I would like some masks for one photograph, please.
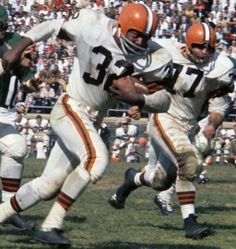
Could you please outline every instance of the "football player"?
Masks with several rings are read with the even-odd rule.
[[[124,148],[125,148],[125,151],[128,147],[128,145],[134,143],[135,139],[138,134],[138,129],[136,125],[130,124],[130,120],[127,116],[126,118],[123,118],[120,123],[120,127],[116,128],[115,133],[115,138],[113,146],[114,153],[112,150],[112,152],[115,156],[120,158],[120,154],[116,154],[117,150],[118,147],[119,149],[119,151]],[[125,153],[126,155],[126,152]]]
[[[16,106],[16,96],[22,84],[26,84],[35,75],[35,71],[20,65],[19,60],[18,60],[14,68],[9,72],[5,72],[1,69],[0,82],[0,147],[1,159],[0,174],[2,186],[2,196],[1,201],[4,202],[10,199],[16,192],[19,189],[21,181],[23,168],[23,160],[27,153],[27,149],[25,137],[21,135],[15,127],[16,114],[25,112],[25,108],[20,105]],[[7,32],[8,22],[8,14],[6,10],[3,6],[0,6],[0,65],[4,53],[12,48],[22,37],[16,33]],[[32,229],[33,223],[29,221],[25,221],[20,215],[16,215],[7,220],[6,223],[11,224],[22,230]]]
[[[199,239],[208,235],[210,230],[205,226],[202,226],[196,222],[195,205],[194,206],[196,189],[193,182],[201,170],[201,159],[198,155],[197,150],[193,143],[193,140],[197,125],[197,120],[199,116],[203,105],[213,93],[218,96],[233,90],[233,64],[229,58],[220,54],[215,52],[216,34],[213,28],[204,23],[198,23],[192,25],[188,30],[186,36],[186,44],[182,44],[172,40],[158,40],[157,42],[169,50],[173,57],[174,71],[173,81],[168,85],[169,89],[172,93],[170,100],[170,107],[167,113],[153,113],[149,121],[148,131],[151,141],[151,147],[150,151],[149,162],[145,172],[137,172],[132,167],[126,171],[124,183],[118,188],[116,192],[109,200],[110,204],[116,208],[124,208],[125,201],[131,192],[141,186],[148,186],[160,191],[168,189],[176,180],[176,191],[184,220],[185,236],[194,239]],[[222,123],[224,116],[214,105],[214,102],[209,102],[209,109],[214,110],[209,116],[205,132],[207,137],[209,131],[215,133],[218,126]],[[132,95],[132,91],[127,87],[126,91],[116,86],[116,88],[111,87],[111,91],[121,99],[126,99],[128,95]]]
[[[196,134],[194,139],[194,143],[198,150],[202,158],[205,159],[210,155],[213,149],[212,146],[212,139],[214,138],[215,134],[215,129],[214,129],[210,126],[208,126],[209,121],[208,118],[208,114],[207,116],[201,119],[198,123],[199,127],[197,129]],[[155,196],[154,200],[155,204],[159,207],[163,215],[167,215],[171,214],[173,210],[172,205],[172,198],[175,192],[175,185],[173,184],[168,190],[162,191]],[[208,101],[213,102],[215,103],[210,106],[214,106],[214,110],[209,110],[212,112],[216,112],[220,114],[220,113],[224,116],[225,112],[229,106],[227,101],[223,100],[225,99],[221,97],[217,98],[213,98]],[[206,176],[207,172],[208,171],[205,170],[204,169],[196,180],[196,182],[201,183],[206,183],[210,179]],[[205,161],[205,160],[204,160],[203,165],[204,167]],[[208,131],[204,129],[207,127]]]
[[[69,240],[62,235],[61,230],[64,219],[70,207],[86,188],[89,182],[96,183],[103,175],[109,161],[108,151],[97,131],[104,114],[116,99],[109,91],[109,86],[114,79],[127,75],[137,75],[151,81],[155,78],[162,80],[171,77],[172,58],[168,52],[155,43],[149,43],[152,36],[157,26],[157,17],[147,5],[135,3],[125,5],[117,21],[107,18],[104,14],[88,9],[81,9],[79,14],[68,21],[62,20],[53,20],[40,24],[29,31],[23,41],[10,51],[4,55],[4,70],[9,70],[26,47],[34,42],[44,40],[54,35],[75,42],[77,50],[72,71],[66,93],[59,98],[51,113],[51,125],[58,137],[57,141],[51,152],[44,171],[41,176],[22,186],[15,196],[9,201],[0,205],[0,223],[9,217],[32,206],[42,199],[47,199],[53,196],[58,192],[58,197],[41,227],[35,234],[35,239],[48,244],[70,245]],[[132,96],[132,102],[139,105],[154,107],[166,111],[169,105],[169,94],[163,95],[157,91],[156,103],[149,101],[149,95],[137,94]]]

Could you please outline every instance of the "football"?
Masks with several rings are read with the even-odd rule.
[[[149,92],[147,87],[144,82],[143,82],[139,79],[135,77],[131,76],[125,76],[123,77],[122,77],[114,81],[113,80],[113,85],[121,87],[125,87],[124,88],[129,84],[133,84],[134,85],[137,92],[143,94],[148,94]]]

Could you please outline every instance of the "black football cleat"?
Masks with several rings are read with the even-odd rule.
[[[124,183],[120,186],[118,188],[116,192],[108,201],[112,207],[116,208],[117,209],[123,209],[125,206],[125,201],[131,192],[137,188],[137,186],[134,182],[134,178],[137,172],[134,168],[130,168],[126,170],[124,178]]]
[[[197,218],[196,215],[192,214],[190,214],[188,218],[184,219],[184,223],[185,235],[186,238],[190,238],[195,240],[197,239],[201,239],[209,235],[210,233],[210,229],[208,227],[204,226],[201,225],[197,223],[196,218]]]
[[[39,230],[35,233],[34,238],[36,240],[42,243],[48,244],[51,245],[58,245],[66,247],[69,247],[71,242],[62,235],[63,231],[59,229],[55,228],[53,228],[53,229],[49,231],[45,231]]]
[[[115,194],[111,196],[108,201],[112,207],[116,208],[117,209],[124,209],[125,205],[124,206],[125,202],[126,201],[118,201],[116,197],[116,194]]]
[[[199,178],[197,182],[199,184],[205,184],[209,182],[209,178],[207,177],[202,177],[204,178]]]
[[[154,197],[154,202],[159,208],[162,214],[167,216],[169,215],[173,212],[171,203],[169,203],[166,201],[162,199],[158,196],[158,195]]]
[[[32,222],[34,221],[26,220],[25,218],[18,214],[17,214],[15,215],[14,215],[10,217],[5,221],[4,220],[3,224],[12,225],[18,229],[18,230],[23,231],[28,231],[32,230],[36,227],[36,223]]]

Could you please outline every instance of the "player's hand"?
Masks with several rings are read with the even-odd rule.
[[[32,44],[32,40],[30,38],[24,37],[11,49],[5,52],[2,58],[2,65],[5,72],[8,72],[15,68],[15,66],[21,62],[22,55],[24,51],[28,46]]]
[[[131,79],[133,78],[128,76],[113,81],[112,85],[109,88],[110,92],[119,100],[127,103],[133,105],[143,106],[144,104],[144,98],[143,94],[137,92],[134,82]]]
[[[210,124],[209,124],[205,127],[204,132],[204,134],[207,139],[211,139],[215,137],[216,130],[214,126]]]
[[[24,67],[26,67],[32,70],[33,69],[35,65],[33,59],[34,52],[35,50],[34,51],[35,47],[35,43],[34,45],[30,45],[30,46],[26,48],[21,56],[20,65]]]
[[[34,77],[32,78],[27,81],[22,83],[22,91],[28,93],[30,93],[38,91],[40,87],[39,86],[41,85],[42,81],[40,77]]]
[[[140,106],[133,106],[128,109],[128,114],[131,118],[135,120],[139,120],[141,117],[141,111],[139,107]]]

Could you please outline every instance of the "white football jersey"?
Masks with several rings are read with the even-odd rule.
[[[173,84],[173,94],[171,97],[171,104],[168,113],[178,118],[188,120],[197,119],[201,112],[204,102],[208,99],[209,93],[217,89],[224,84],[232,85],[234,67],[233,69],[233,64],[228,57],[215,53],[211,61],[203,65],[196,65],[187,59],[182,54],[182,49],[186,46],[171,39],[158,39],[157,42],[171,53],[173,60],[173,65],[174,69],[173,74],[174,79]],[[208,104],[210,109],[215,110],[214,105],[217,101],[212,101]]]
[[[148,56],[139,56],[135,55],[126,57],[115,40],[114,35],[117,26],[117,22],[107,17],[103,14],[89,9],[81,9],[79,15],[63,23],[61,27],[76,44],[77,50],[75,55],[73,69],[70,76],[67,90],[70,97],[79,102],[89,106],[96,110],[100,111],[100,113],[104,113],[107,109],[114,102],[114,98],[107,90],[113,79],[120,76],[129,74],[133,75],[144,76],[145,80],[153,78],[161,80],[169,75],[170,66],[166,66],[173,61],[168,52],[157,44],[152,44]],[[54,27],[54,31],[57,29]]]
[[[15,121],[15,126],[18,131],[22,134],[26,134],[27,131],[28,119],[24,117],[23,116],[19,122]]]
[[[42,119],[41,125],[40,123],[39,125],[36,121],[36,119],[30,119],[28,122],[30,128],[37,127],[42,127],[42,129],[47,129],[49,124],[49,121],[46,119]]]
[[[120,127],[115,130],[115,137],[118,138],[126,140],[128,139],[126,138],[127,136],[129,140],[130,137],[135,137],[137,135],[138,129],[137,131],[137,126],[133,125],[128,125],[128,129],[127,133],[125,132],[123,127]]]

